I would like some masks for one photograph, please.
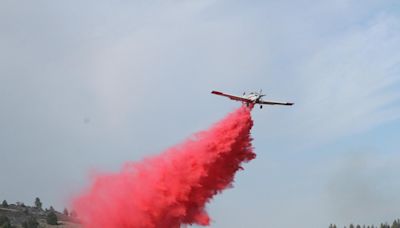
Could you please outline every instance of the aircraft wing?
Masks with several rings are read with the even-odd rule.
[[[232,100],[240,101],[245,102],[251,102],[251,100],[238,96],[227,94],[217,91],[213,91],[210,93],[217,95],[224,96],[230,98]]]
[[[283,102],[267,101],[265,101],[261,100],[256,103],[260,104],[273,105],[286,105],[290,106],[294,104],[295,103]]]

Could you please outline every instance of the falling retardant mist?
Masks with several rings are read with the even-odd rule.
[[[195,134],[184,142],[168,149],[159,155],[148,158],[138,162],[129,162],[117,173],[95,175],[87,188],[75,197],[72,204],[85,228],[177,228],[186,224],[210,225],[210,218],[206,211],[205,206],[215,195],[232,186],[235,173],[242,168],[241,164],[255,158],[252,146],[250,133],[253,123],[251,116],[251,108],[243,106],[228,115],[209,129]]]

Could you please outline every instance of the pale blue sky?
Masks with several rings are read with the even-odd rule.
[[[165,1],[23,1],[3,0],[0,4],[0,162],[0,199],[30,203],[38,195],[47,207],[50,203],[61,209],[66,203],[69,196],[83,187],[91,170],[118,170],[124,161],[137,160],[151,154],[155,154],[219,120],[239,105],[209,94],[212,89],[241,94],[244,90],[264,90],[268,98],[296,102],[294,107],[270,107],[252,112],[255,122],[253,134],[257,159],[246,165],[244,171],[237,175],[235,187],[216,197],[209,206],[213,222],[211,227],[231,228],[254,227],[286,228],[292,226],[307,228],[327,227],[331,223],[377,223],[399,217],[400,201],[398,194],[400,187],[398,167],[400,160],[398,136],[400,128],[400,4],[396,1],[351,0],[321,1],[302,0],[296,1],[169,0]]]

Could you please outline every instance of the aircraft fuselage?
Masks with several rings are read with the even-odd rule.
[[[254,93],[255,92],[248,94],[244,94],[242,97],[249,100],[253,103],[255,103],[259,102],[263,95],[262,94]]]

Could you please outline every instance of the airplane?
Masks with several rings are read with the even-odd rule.
[[[211,93],[216,95],[223,96],[230,98],[231,100],[240,101],[248,106],[251,105],[258,104],[260,105],[260,109],[262,109],[263,105],[281,105],[290,106],[294,104],[295,103],[285,102],[265,101],[261,99],[266,95],[262,94],[262,90],[259,91],[261,92],[251,92],[247,94],[244,92],[242,96],[238,96],[232,95],[217,91],[212,91]]]

